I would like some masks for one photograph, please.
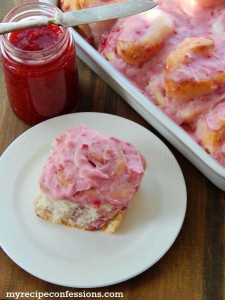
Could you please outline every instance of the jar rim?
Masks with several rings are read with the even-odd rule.
[[[36,12],[36,13],[41,11],[41,9],[45,8],[44,12],[48,13],[50,17],[57,13],[61,13],[61,10],[55,6],[48,3],[43,2],[39,1],[35,1],[33,2],[26,2],[19,5],[15,7],[7,13],[2,21],[3,22],[10,22],[15,21],[15,20],[18,15],[17,13],[23,11],[29,13],[29,12],[33,13]],[[40,61],[43,56],[44,56],[44,58],[48,57],[48,52],[50,56],[57,46],[63,45],[68,33],[68,29],[66,27],[60,26],[61,30],[62,28],[62,33],[63,33],[59,39],[55,44],[51,46],[46,49],[41,50],[29,51],[21,49],[13,45],[9,40],[10,33],[3,34],[2,37],[2,42],[4,42],[6,47],[9,49],[7,50],[12,50],[16,52],[16,56],[25,56],[29,53],[33,55],[41,56],[40,57]],[[30,17],[34,17],[38,15],[33,14],[33,16],[31,13]],[[41,17],[44,14],[40,14]],[[19,19],[22,20],[23,18]]]

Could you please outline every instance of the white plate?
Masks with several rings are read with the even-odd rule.
[[[167,147],[154,135],[146,129],[135,123],[126,119],[112,115],[100,113],[76,113],[51,119],[28,130],[18,138],[9,146],[0,159],[0,181],[1,185],[0,220],[0,242],[3,249],[13,261],[26,271],[37,277],[52,283],[70,287],[80,287],[84,288],[105,286],[124,281],[137,275],[149,268],[161,258],[173,244],[182,226],[186,210],[186,189],[184,179],[178,163]],[[38,179],[51,147],[51,142],[60,134],[67,129],[81,125],[82,123],[105,134],[112,135],[132,143],[145,156],[147,163],[147,168],[139,191],[125,217],[121,227],[117,233],[109,235],[103,232],[88,232],[48,222],[36,217],[32,202],[38,189]]]

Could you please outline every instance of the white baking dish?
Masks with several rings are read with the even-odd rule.
[[[224,191],[225,191],[225,168],[204,151],[189,135],[166,115],[136,88],[106,60],[78,33],[73,28],[72,31],[77,47],[77,56],[104,80],[110,86],[147,121],[175,147],[212,182],[218,187]],[[44,1],[55,5],[60,2],[57,0],[44,0]]]

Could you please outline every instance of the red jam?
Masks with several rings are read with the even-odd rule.
[[[9,39],[12,45],[22,50],[29,51],[36,51],[45,50],[53,46],[58,42],[60,38],[63,33],[61,28],[58,26],[54,25],[50,25],[47,27],[43,27],[27,29],[22,30],[11,33]]]
[[[70,35],[63,42],[61,46],[56,47],[62,40],[64,33],[60,26],[50,25],[47,27],[42,27],[31,29],[25,29],[11,33],[7,38],[11,48],[15,50],[15,53],[6,51],[2,56],[4,68],[7,89],[9,100],[14,111],[22,120],[32,125],[58,115],[72,112],[77,108],[78,90],[78,80],[75,57],[75,48]],[[17,56],[18,52],[22,53],[22,58]]]

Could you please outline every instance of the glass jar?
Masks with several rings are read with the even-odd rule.
[[[26,29],[3,35],[1,41],[1,53],[4,72],[8,96],[12,108],[16,115],[28,124],[33,125],[52,117],[75,111],[78,103],[78,77],[76,65],[75,49],[75,45],[70,29],[53,25],[30,29]],[[57,8],[49,4],[40,2],[28,2],[16,7],[5,16],[3,22],[10,22],[37,18],[39,16],[44,16],[51,17],[56,13],[62,12]]]

